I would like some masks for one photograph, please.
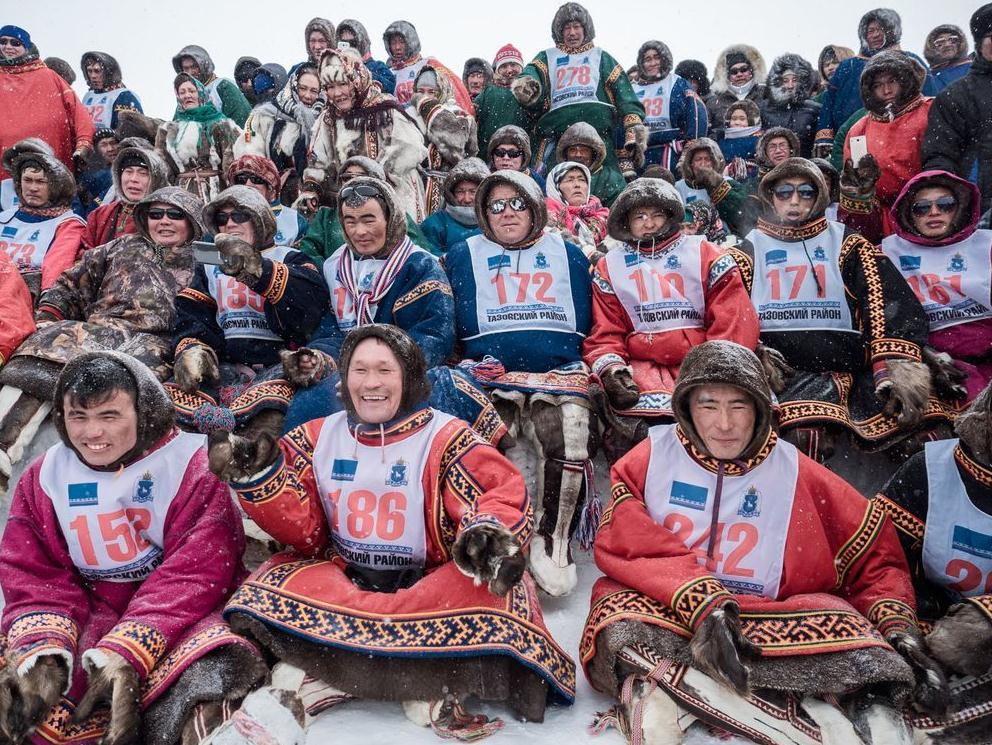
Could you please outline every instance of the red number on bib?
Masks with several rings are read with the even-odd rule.
[[[400,537],[405,531],[405,510],[407,506],[406,496],[402,492],[394,491],[387,492],[379,496],[368,490],[357,490],[348,494],[348,532],[356,538],[364,539],[375,533],[380,540],[393,541]],[[340,494],[339,490],[329,495],[336,507]],[[337,527],[336,509],[334,528]]]
[[[88,107],[91,117],[95,123],[99,123],[102,118],[105,109],[105,105],[101,104],[97,104]]]
[[[395,491],[383,494],[378,508],[376,532],[381,539],[390,541],[395,540],[401,536],[405,529],[405,516],[404,512],[407,506],[407,500],[405,494]]]
[[[395,96],[400,103],[406,103],[412,97],[413,85],[413,81],[405,81],[407,82],[398,83],[395,87]]]
[[[754,577],[754,570],[740,567],[740,564],[757,545],[759,537],[757,528],[749,523],[733,523],[727,531],[727,540],[739,544],[728,556],[724,568],[724,574],[741,577]]]
[[[85,563],[90,566],[96,566],[98,562],[90,534],[87,516],[85,514],[81,514],[74,519],[69,525],[70,530],[76,533],[77,541],[80,547]]]
[[[948,587],[962,594],[967,594],[979,588],[982,583],[982,571],[970,561],[956,558],[949,561],[945,569],[945,574],[949,577],[958,578],[957,582],[948,585]],[[985,577],[984,594],[992,593],[992,571]]]
[[[376,495],[369,490],[356,490],[348,496],[348,507],[349,513],[347,522],[349,534],[357,538],[363,539],[371,535],[375,528],[375,519],[373,512],[376,506]]]
[[[662,97],[646,98],[643,103],[647,117],[658,117],[662,115],[664,108],[664,98]]]
[[[350,312],[352,305],[348,291],[342,287],[334,288],[334,295],[336,311],[336,315],[339,320],[344,320],[346,312]]]
[[[950,300],[950,295],[943,285],[941,277],[935,274],[923,274],[922,279],[922,288],[920,276],[914,275],[907,280],[921,304],[928,299],[933,302],[942,305],[948,304]],[[965,295],[961,288],[961,274],[956,274],[943,278],[955,293],[961,297]]]
[[[753,524],[742,522],[728,524],[717,522],[712,561],[706,563],[711,572],[719,567],[721,574],[728,576],[745,577],[754,577],[754,570],[742,567],[742,563],[756,547],[759,541],[759,531]],[[708,526],[697,540],[689,545],[695,526],[691,517],[677,512],[671,512],[666,515],[662,525],[671,532],[703,561],[708,560],[706,555],[711,531]],[[721,548],[725,540],[735,546],[725,558]]]
[[[502,305],[507,305],[509,294],[505,277],[508,276],[517,283],[514,302],[520,305],[528,300],[528,289],[532,283],[537,286],[534,294],[534,299],[538,302],[548,304],[556,303],[556,297],[548,294],[552,286],[553,278],[549,272],[537,272],[533,273],[515,272],[504,273],[500,272],[491,281],[496,286],[498,302]]]
[[[789,292],[789,301],[797,298],[802,288],[803,283],[809,271],[809,266],[802,265],[791,265],[784,268],[785,273],[792,275],[792,283]],[[782,299],[781,286],[781,270],[776,268],[769,271],[766,275],[770,284],[770,292],[772,301]],[[826,277],[825,266],[821,264],[814,267],[814,272],[817,282],[817,297],[822,298],[826,296]]]
[[[146,509],[136,508],[99,514],[96,517],[106,554],[113,562],[125,562],[133,560],[139,552],[147,549],[152,545],[146,534],[151,522],[151,513]],[[95,551],[87,514],[80,514],[68,526],[76,535],[85,563],[90,566],[97,566],[99,561]]]
[[[13,263],[20,269],[31,266],[33,261],[33,256],[36,249],[36,245],[31,243],[5,243],[2,247],[7,253]]]

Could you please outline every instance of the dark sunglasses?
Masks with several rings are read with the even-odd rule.
[[[815,199],[817,195],[817,189],[810,184],[804,184],[797,186],[790,184],[785,184],[775,187],[772,191],[774,197],[779,200],[784,201],[790,200],[794,193],[798,192],[800,199],[806,201],[810,201]]]
[[[170,220],[177,220],[184,219],[186,216],[182,210],[177,208],[150,208],[147,212],[148,219],[153,220],[160,220],[167,216]]]
[[[269,183],[263,178],[254,174],[239,174],[234,177],[234,183],[237,185],[246,185],[250,183],[258,185],[269,186]]]
[[[737,75],[745,73],[751,71],[751,67],[746,65],[740,65],[729,69],[728,74],[731,75]]]
[[[514,148],[496,148],[493,152],[493,157],[510,158],[516,158],[524,155],[523,150]]]
[[[0,45],[6,45],[10,46],[23,47],[24,45],[22,41],[14,37],[0,37]]]
[[[339,199],[343,201],[355,201],[364,202],[366,199],[374,197],[383,197],[382,193],[377,187],[367,184],[362,184],[354,186],[346,186],[341,189],[339,193]]]
[[[230,211],[219,211],[214,214],[214,221],[217,226],[222,226],[227,224],[230,219],[236,224],[243,224],[250,221],[251,216],[248,212],[241,210],[232,210]]]
[[[953,196],[947,196],[932,200],[921,200],[914,202],[911,206],[912,215],[919,217],[923,217],[930,213],[933,206],[936,206],[939,212],[943,214],[949,214],[953,212],[959,204]]]
[[[494,215],[504,212],[508,205],[514,212],[523,212],[528,208],[525,200],[522,197],[516,196],[508,199],[497,199],[490,202],[487,207],[488,211]]]

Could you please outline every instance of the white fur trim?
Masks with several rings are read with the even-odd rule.
[[[529,566],[534,579],[543,590],[553,597],[559,597],[567,595],[575,589],[577,582],[577,569],[574,563],[566,566],[559,566],[545,552],[545,541],[543,536],[536,534],[532,537],[529,559]]]
[[[4,476],[8,478],[11,476],[13,466],[6,452],[0,449],[0,472]]]
[[[880,704],[875,704],[868,709],[865,715],[870,731],[870,745],[912,745],[913,737],[910,729],[901,715],[891,707]]]
[[[642,710],[642,729],[644,745],[680,745],[683,740],[683,731],[679,721],[679,710],[675,702],[660,688],[656,688],[645,698]]]
[[[19,462],[26,448],[34,438],[42,424],[48,415],[52,408],[52,402],[43,402],[22,429],[14,443],[7,449],[7,455],[13,465]]]
[[[852,724],[839,708],[820,699],[810,696],[804,698],[801,705],[819,727],[823,741],[823,745],[845,745],[859,742],[859,738]]]
[[[616,367],[622,367],[632,373],[632,369],[620,355],[613,353],[603,354],[593,362],[592,371],[595,375],[600,376],[607,371]]]
[[[304,679],[306,674],[303,670],[299,668],[284,662],[279,662],[273,667],[270,685],[274,688],[297,692],[302,688]]]
[[[411,701],[403,701],[402,705],[404,713],[409,720],[418,726],[422,727],[426,727],[430,726],[430,702],[413,700]]]
[[[96,648],[92,648],[84,652],[82,659],[83,666],[87,673],[91,674],[107,666],[110,662],[110,657],[106,651]]]
[[[2,418],[6,416],[23,391],[17,387],[6,385],[0,388],[0,422],[2,422]]]
[[[68,671],[68,675],[66,679],[66,684],[61,692],[62,696],[67,694],[72,685],[74,662],[72,654],[67,650],[62,650],[46,649],[30,655],[22,660],[16,670],[17,677],[22,677],[28,673],[34,666],[39,659],[46,656],[52,656],[59,657],[65,661]]]

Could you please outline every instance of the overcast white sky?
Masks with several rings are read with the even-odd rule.
[[[364,22],[371,36],[373,57],[384,59],[381,33],[392,20],[407,19],[417,27],[425,54],[433,55],[460,74],[464,60],[475,55],[490,59],[505,42],[513,42],[527,59],[551,45],[550,22],[560,2],[552,0],[514,0],[387,2],[326,2],[169,0],[154,3],[114,0],[97,3],[74,0],[3,0],[0,21],[26,27],[43,56],[60,56],[77,70],[76,90],[81,94],[87,90],[77,65],[86,50],[109,51],[122,65],[125,83],[137,92],[149,114],[170,119],[174,109],[171,58],[185,44],[196,43],[210,51],[220,75],[231,78],[237,57],[250,55],[288,67],[304,58],[303,27],[314,16],[329,17],[335,24],[347,16]],[[857,49],[857,23],[862,14],[875,5],[854,0],[809,4],[796,0],[589,0],[583,4],[591,11],[596,28],[596,41],[626,67],[633,64],[637,48],[644,41],[655,37],[670,45],[676,60],[694,58],[703,60],[711,72],[719,50],[734,42],[752,43],[768,61],[783,52],[798,52],[814,63],[821,47],[831,42]],[[983,3],[961,0],[900,2],[891,5],[902,17],[904,49],[921,53],[926,34],[939,23],[953,23],[968,31],[969,17]]]

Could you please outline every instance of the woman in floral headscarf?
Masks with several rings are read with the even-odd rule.
[[[364,155],[382,164],[388,181],[394,188],[403,210],[419,223],[426,217],[424,188],[416,168],[427,155],[423,134],[394,97],[383,93],[377,85],[372,85],[371,74],[358,55],[350,50],[328,49],[323,53],[320,63],[320,80],[328,104],[314,131],[308,155],[308,165],[303,176],[303,189],[295,207],[305,214],[314,212],[321,202],[330,204],[330,192],[342,163],[351,156]]]

